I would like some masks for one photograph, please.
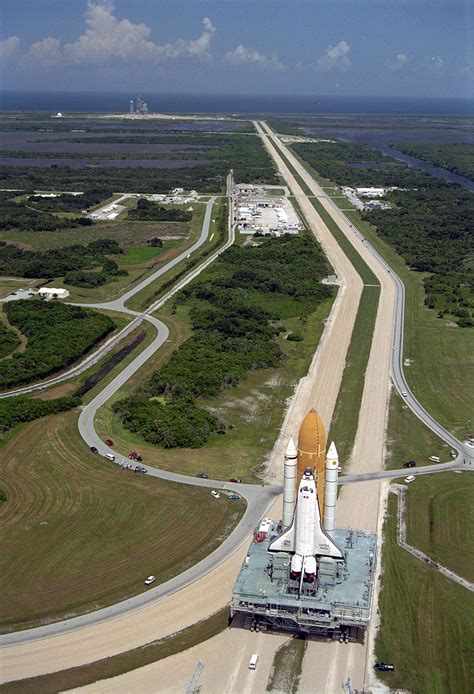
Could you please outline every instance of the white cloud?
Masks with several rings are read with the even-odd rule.
[[[241,44],[232,51],[229,51],[224,57],[224,61],[230,64],[241,65],[249,64],[260,67],[261,69],[279,71],[286,70],[286,66],[282,63],[276,55],[268,56]]]
[[[85,16],[87,28],[77,41],[61,45],[60,40],[49,37],[32,45],[29,51],[29,56],[48,66],[59,64],[100,66],[126,62],[157,62],[169,59],[185,58],[210,59],[210,45],[215,28],[209,18],[204,18],[202,34],[195,39],[189,40],[180,39],[161,45],[157,44],[150,40],[151,29],[143,23],[134,23],[128,19],[118,19],[115,15],[114,5],[110,2],[98,2],[88,0]]]
[[[396,72],[407,66],[410,62],[410,58],[404,53],[401,52],[397,53],[392,61],[390,61],[388,65],[390,70]]]
[[[8,58],[18,50],[21,41],[19,37],[15,36],[11,36],[3,40],[0,40],[0,59],[4,60]]]
[[[28,52],[28,57],[35,61],[47,67],[52,67],[58,65],[62,62],[62,56],[60,46],[60,42],[58,39],[51,37],[47,37],[31,45]]]
[[[351,62],[348,56],[351,49],[349,44],[346,41],[342,40],[335,46],[329,46],[325,53],[319,57],[316,67],[316,70],[322,72],[339,71],[343,71],[351,66]]]

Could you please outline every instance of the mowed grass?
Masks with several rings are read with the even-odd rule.
[[[0,511],[2,551],[1,559],[2,591],[0,599],[0,618],[3,631],[25,628],[96,609],[144,591],[144,578],[153,573],[161,584],[200,560],[218,546],[236,524],[244,510],[244,502],[230,502],[224,497],[214,500],[208,490],[169,483],[125,470],[89,452],[77,432],[77,412],[70,412],[29,423],[2,448],[2,487],[8,497]]]
[[[416,417],[396,391],[392,390],[389,408],[389,417],[386,441],[387,454],[386,459],[386,468],[395,469],[401,468],[406,460],[414,460],[418,466],[433,464],[428,458],[433,455],[440,457],[442,463],[450,460],[449,454],[450,446],[439,438]]]
[[[202,449],[163,449],[146,442],[140,436],[125,429],[110,408],[113,402],[126,396],[154,370],[164,363],[171,353],[190,333],[188,313],[189,307],[178,305],[176,314],[160,310],[159,317],[170,325],[169,320],[175,322],[168,343],[152,358],[98,413],[96,420],[96,429],[104,439],[112,436],[116,449],[125,453],[131,450],[139,450],[150,464],[163,468],[193,475],[205,471],[211,478],[224,479],[237,477],[247,482],[254,482],[262,467],[267,461],[281,426],[288,398],[292,395],[298,380],[306,374],[324,327],[323,321],[329,313],[332,303],[332,299],[321,304],[304,322],[297,318],[284,318],[284,324],[288,331],[298,332],[304,336],[303,342],[291,342],[280,336],[279,343],[287,357],[277,369],[262,369],[252,372],[235,388],[229,388],[215,398],[199,403],[224,421],[227,432],[222,435],[214,434]]]
[[[457,473],[453,471],[430,476],[417,477],[416,482],[409,486],[407,493],[407,541],[427,554],[433,559],[470,581],[474,582],[474,475],[467,471]]]
[[[381,625],[378,632],[375,648],[376,660],[395,664],[395,670],[391,673],[378,673],[377,676],[393,690],[402,689],[418,694],[471,694],[474,687],[474,604],[471,593],[405,552],[396,543],[396,499],[392,493],[389,497],[388,512],[385,527],[385,539],[382,560],[383,567],[382,590],[380,597]]]
[[[328,437],[328,441],[337,441],[337,447],[341,464],[345,463],[348,459],[353,447],[358,425],[358,417],[354,414],[359,412],[364,388],[365,374],[370,353],[373,333],[378,307],[380,291],[379,287],[364,287],[361,297],[348,351],[344,370]]]

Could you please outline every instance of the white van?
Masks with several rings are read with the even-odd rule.
[[[108,453],[103,456],[109,460],[114,461],[115,461],[115,455]]]
[[[433,462],[438,463],[440,462],[440,457],[436,456],[431,456],[430,455],[429,460]]]
[[[254,670],[256,669],[259,657],[258,654],[253,654],[250,659],[249,665],[249,669]]]
[[[415,476],[413,475],[408,475],[404,480],[405,483],[408,484],[414,481],[415,480]]]

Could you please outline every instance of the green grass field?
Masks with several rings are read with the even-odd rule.
[[[415,483],[409,486],[407,494],[407,541],[427,554],[433,559],[470,581],[474,582],[474,506],[474,475],[467,471],[457,473],[455,471],[417,478]]]
[[[73,411],[29,423],[2,448],[2,488],[8,497],[1,507],[2,532],[0,619],[3,631],[25,628],[96,609],[144,591],[144,578],[153,573],[161,584],[197,562],[216,548],[235,525],[244,510],[244,502],[230,502],[224,497],[215,501],[207,490],[168,483],[123,469],[89,452],[77,432],[77,412]]]
[[[395,469],[401,468],[406,460],[414,460],[418,466],[432,464],[428,459],[433,455],[440,457],[442,462],[450,460],[449,454],[450,446],[440,439],[417,418],[407,406],[402,398],[393,390],[391,396],[390,403],[386,445],[387,449],[386,468]]]
[[[378,306],[380,291],[379,287],[364,287],[348,351],[344,370],[328,437],[328,441],[337,441],[337,447],[341,464],[347,462],[353,447],[358,425],[358,416],[353,415],[359,411],[363,393],[367,365],[372,342],[372,338]]]
[[[380,598],[381,624],[377,637],[375,651],[377,660],[395,664],[394,673],[378,673],[378,677],[392,690],[401,689],[417,694],[472,694],[474,684],[474,602],[470,593],[402,550],[396,543],[396,498],[390,494],[385,531],[385,539],[382,562],[383,567],[382,590]]]

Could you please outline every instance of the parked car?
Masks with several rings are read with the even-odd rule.
[[[104,455],[104,457],[109,460],[113,462],[115,462],[115,455],[108,453]]]
[[[234,483],[241,483],[241,479],[235,478],[231,478],[229,481],[229,482]]]
[[[408,460],[404,462],[403,467],[406,468],[412,468],[416,466],[416,462],[413,460]]]
[[[106,439],[105,442],[105,444],[109,446],[113,446],[114,444],[113,440],[111,439]]]
[[[99,453],[98,452],[98,451],[97,447],[93,446],[91,446],[90,449],[91,452],[95,454]]]
[[[208,475],[207,474],[202,472],[203,473],[199,473],[195,476],[198,478],[204,479],[208,479]]]
[[[142,455],[137,452],[133,451],[129,453],[128,458],[132,460],[138,461],[142,461]]]
[[[449,454],[452,459],[455,459],[457,456],[457,452],[454,450],[450,450]]]
[[[230,500],[239,500],[240,498],[241,497],[237,494],[235,493],[231,493],[227,495],[227,498]]]
[[[143,466],[135,466],[134,471],[137,472],[143,473],[147,473],[147,469]]]
[[[375,663],[374,670],[379,671],[394,671],[394,665],[381,662]]]
[[[154,575],[147,577],[145,581],[144,582],[145,585],[151,585],[156,579]]]
[[[219,499],[220,497],[220,495],[217,491],[213,490],[212,489],[211,494],[214,498]]]
[[[415,479],[416,479],[414,475],[408,475],[404,480],[405,483],[408,484],[412,483]]]

